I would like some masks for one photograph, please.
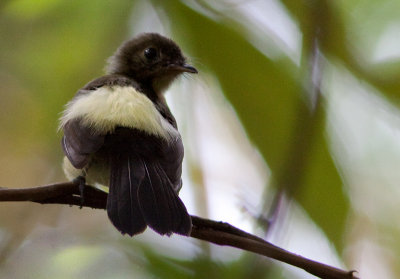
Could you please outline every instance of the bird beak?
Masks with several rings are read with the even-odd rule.
[[[180,65],[174,64],[170,65],[169,68],[176,71],[183,72],[194,73],[198,73],[197,69],[190,65],[185,63],[185,64]]]

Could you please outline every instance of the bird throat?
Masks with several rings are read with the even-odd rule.
[[[160,77],[153,78],[152,85],[153,90],[154,90],[159,97],[161,97],[178,75],[178,73],[174,72],[170,72],[172,73],[165,74]]]

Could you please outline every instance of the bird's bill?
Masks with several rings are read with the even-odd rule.
[[[198,73],[197,69],[192,66],[188,64],[179,65],[175,64],[173,64],[169,66],[170,69],[175,70],[180,72],[197,73]]]

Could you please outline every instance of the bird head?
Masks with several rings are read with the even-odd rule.
[[[186,63],[186,60],[177,44],[170,39],[155,33],[144,33],[122,44],[110,58],[107,70],[109,74],[118,74],[128,76],[144,86],[151,86],[157,92],[163,92],[172,82],[176,77],[183,73],[198,73],[195,68]]]

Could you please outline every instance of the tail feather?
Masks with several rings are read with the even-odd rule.
[[[166,198],[170,201],[170,205],[169,206],[171,211],[175,212],[175,215],[173,219],[172,217],[172,230],[176,233],[183,235],[189,235],[191,231],[192,224],[190,216],[187,211],[185,206],[175,190],[169,191],[171,190],[166,189],[165,194],[166,192]],[[169,189],[173,189],[172,187],[168,187]]]
[[[143,176],[143,170],[141,171],[140,167],[134,157],[122,156],[112,159],[111,164],[111,171],[109,193],[107,201],[107,210],[109,218],[115,227],[123,234],[134,235],[143,232],[147,226],[139,207],[138,196],[137,192],[139,184]]]
[[[147,164],[143,161],[145,168],[145,177],[139,188],[138,193],[139,205],[146,222],[152,229],[161,234],[167,234],[176,233],[184,235],[189,235],[191,230],[191,219],[183,203],[174,190],[172,185],[164,171],[157,163],[153,163]]]
[[[183,235],[189,235],[191,230],[192,225],[190,216],[187,211],[185,206],[174,190],[173,186],[165,172],[157,162],[147,162],[143,159],[132,155],[121,155],[111,159],[111,172],[109,193],[107,203],[107,210],[109,218],[116,228],[123,234],[128,234],[131,236],[142,232],[146,229],[147,225],[161,235],[169,235],[176,233]]]

